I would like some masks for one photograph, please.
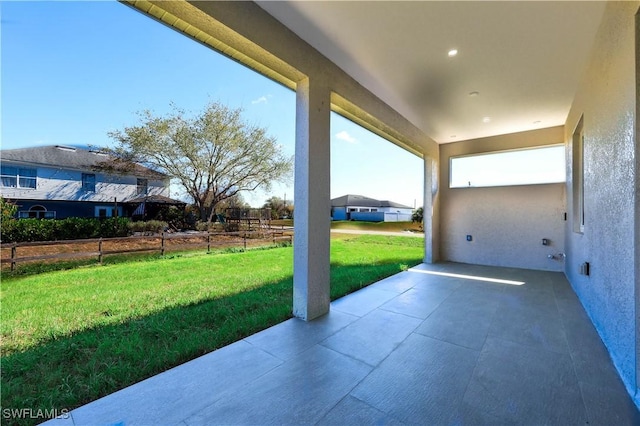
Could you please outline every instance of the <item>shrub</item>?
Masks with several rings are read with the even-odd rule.
[[[168,225],[167,223],[162,221],[156,220],[150,220],[148,221],[144,221],[130,222],[128,225],[129,230],[132,232],[155,233],[159,233],[166,229]]]
[[[215,232],[221,232],[225,230],[226,230],[225,224],[220,223],[218,222],[212,223],[208,223],[204,221],[198,221],[195,226],[196,231],[206,232],[204,231]]]
[[[7,220],[14,220],[19,207],[16,204],[6,200],[0,196],[0,220],[3,222]]]
[[[421,223],[423,220],[423,211],[424,211],[423,207],[421,207],[416,210],[413,213],[411,218],[413,223]]]
[[[45,219],[31,219],[8,220],[1,223],[1,237],[3,243],[16,242],[47,241],[75,239],[121,237],[129,235],[128,224],[129,220],[125,218],[69,218],[57,220]]]
[[[154,219],[166,222],[172,227],[176,229],[195,229],[196,221],[195,216],[188,212],[175,206],[166,206],[161,208]]]

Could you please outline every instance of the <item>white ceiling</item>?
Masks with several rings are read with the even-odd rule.
[[[260,6],[438,142],[444,143],[564,124],[603,13],[606,2],[586,1],[334,1],[257,1]],[[458,49],[458,55],[451,58],[447,54],[450,49]],[[490,117],[490,122],[483,122],[484,117]]]

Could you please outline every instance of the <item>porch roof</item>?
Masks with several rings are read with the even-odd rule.
[[[544,128],[564,124],[601,20],[606,2],[516,2],[423,1],[411,2],[345,2],[257,1],[258,5],[419,128],[438,143],[445,143]],[[454,50],[458,52],[454,57],[448,53]]]

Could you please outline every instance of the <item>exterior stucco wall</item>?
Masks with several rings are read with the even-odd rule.
[[[376,211],[361,211],[362,209],[371,210],[372,207],[365,207],[355,206],[339,207],[332,207],[332,220],[351,220],[377,222],[387,221],[389,222],[410,221],[412,216],[412,209],[408,209],[388,207],[373,207]],[[355,211],[350,211],[351,209],[355,209]]]
[[[451,157],[510,149],[531,147],[562,143],[564,135],[563,126],[442,145],[440,151],[440,213],[443,218],[440,225],[440,255],[443,260],[477,264],[557,271],[563,271],[563,259],[558,254],[564,252],[564,230],[565,188],[563,184],[525,185],[502,187],[474,188],[449,188],[449,161]],[[543,245],[541,239],[548,239],[549,245]],[[471,235],[472,241],[467,241],[467,235]],[[549,259],[548,255],[554,255],[555,259]]]
[[[442,224],[441,236],[444,242],[441,253],[446,260],[465,263],[555,271],[562,271],[564,267],[563,257],[557,255],[564,252],[564,212],[565,188],[563,184],[457,189],[451,190],[441,212],[446,219]],[[541,244],[543,239],[548,239],[548,245]],[[467,241],[467,235],[471,235],[473,241]]]
[[[333,207],[332,210],[332,220],[346,220],[347,218],[346,207]]]
[[[636,109],[635,18],[640,2],[609,2],[600,28],[595,40],[591,57],[571,108],[565,127],[567,146],[567,182],[569,217],[566,227],[566,274],[609,351],[612,359],[630,393],[636,396],[636,403],[640,402],[638,396],[636,348],[638,337],[635,294],[638,290],[636,264],[634,258],[637,244],[634,235],[639,224],[634,206],[638,196],[636,158],[638,154],[637,137],[635,133]],[[584,202],[585,224],[583,233],[574,232],[573,220],[572,169],[572,135],[582,115],[584,135]],[[590,276],[579,275],[579,265],[589,261],[591,268]]]
[[[350,215],[351,220],[360,221],[379,222],[383,222],[385,218],[385,214],[382,212],[351,212]]]

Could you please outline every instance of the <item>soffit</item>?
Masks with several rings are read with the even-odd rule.
[[[407,2],[385,1],[258,1],[257,4],[439,143],[444,143],[549,127],[564,124],[602,16],[606,2],[486,1],[423,1]],[[452,58],[446,54],[451,49],[458,49],[458,55]]]

